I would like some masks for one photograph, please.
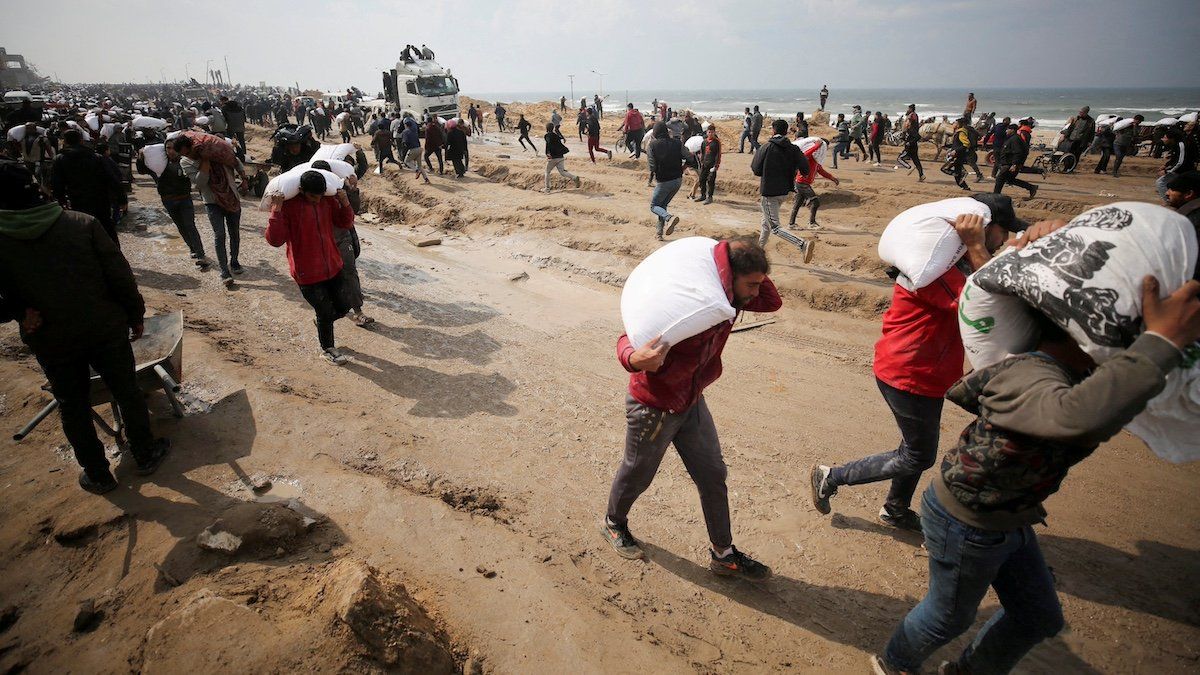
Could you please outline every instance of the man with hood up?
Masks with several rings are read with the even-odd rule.
[[[63,430],[83,471],[77,482],[88,492],[101,495],[118,487],[92,421],[90,369],[98,373],[119,408],[137,475],[150,475],[162,464],[170,443],[152,435],[146,402],[136,380],[134,355],[130,343],[143,335],[145,305],[127,261],[95,216],[65,209],[47,198],[24,165],[6,162],[0,165],[0,322],[18,321],[22,340],[32,350],[46,376],[61,414]]]

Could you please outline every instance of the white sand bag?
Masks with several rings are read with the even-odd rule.
[[[159,144],[149,145],[143,148],[142,153],[145,164],[156,176],[162,176],[168,165],[168,159],[165,148],[165,144]]]
[[[1172,117],[1167,117],[1159,120],[1152,125],[1155,126],[1171,126],[1176,124],[1180,121],[1176,118]]]
[[[198,116],[194,119],[194,123],[199,126],[208,124],[211,119],[207,116]]]
[[[923,288],[945,274],[965,253],[966,248],[953,227],[954,220],[961,214],[976,214],[982,217],[985,225],[991,221],[991,212],[986,205],[970,197],[959,197],[916,206],[900,213],[885,228],[878,245],[878,253],[881,260],[897,268],[913,289]]]
[[[326,180],[325,196],[332,196],[343,186],[344,181],[335,174],[325,170],[306,168],[299,171],[297,167],[272,179],[265,188],[264,194],[259,206],[261,210],[266,211],[270,210],[271,198],[277,195],[282,195],[285,201],[300,195],[300,181],[303,174],[307,171],[318,171]]]
[[[695,135],[688,139],[684,144],[687,150],[694,154],[700,151],[705,137],[700,135]]]
[[[138,129],[162,129],[168,126],[169,123],[165,120],[154,117],[146,116],[143,116],[133,119],[132,124],[133,128]]]
[[[349,117],[349,113],[344,111],[335,116],[335,120],[339,122]]]
[[[8,130],[7,135],[8,140],[16,142],[23,141],[26,135],[26,129],[24,125],[19,125]],[[45,136],[47,132],[47,129],[42,127],[37,127],[37,134],[40,136]]]
[[[347,156],[351,157],[355,156],[355,149],[353,143],[344,143],[336,145],[322,144],[312,156],[313,160],[325,159],[326,160],[335,159],[344,161]]]
[[[641,262],[627,278],[621,297],[621,313],[626,332],[632,345],[638,349],[659,335],[662,341],[673,345],[696,335],[724,321],[730,321],[737,316],[725,293],[713,255],[717,240],[701,237],[688,237],[664,245]]]
[[[1134,118],[1127,118],[1116,122],[1112,127],[1113,131],[1119,131],[1131,126],[1134,122]]]
[[[1098,364],[1122,352],[1145,330],[1141,321],[1141,281],[1146,274],[1158,277],[1164,294],[1176,291],[1192,277],[1198,260],[1195,227],[1183,216],[1161,206],[1137,202],[1120,202],[1083,212],[1062,229],[1018,251],[1011,251],[997,257],[970,277],[968,285],[1021,300],[1065,329]],[[1162,458],[1175,462],[1200,460],[1200,356],[1200,345],[1192,344],[1183,366],[1168,374],[1166,387],[1127,428]],[[960,308],[960,328],[964,327],[963,314],[977,323],[984,315],[969,307]],[[973,354],[972,365],[983,367],[993,355]],[[1015,351],[1027,349],[1028,345],[1016,345]]]
[[[85,122],[90,129],[94,131],[98,131],[100,127],[100,121],[96,114],[90,114],[85,117]]]
[[[819,163],[823,163],[828,144],[824,139],[817,137],[807,137],[793,140],[793,144],[797,145],[806,156],[812,151],[810,156]],[[814,152],[813,148],[817,148]]]
[[[965,285],[958,302],[959,329],[967,356],[973,367],[979,369],[998,362],[1011,355],[1023,353],[1034,347],[1038,336],[1032,309],[1022,300],[1013,296],[1000,293],[992,293],[975,285],[970,277]],[[993,262],[1010,253],[1015,249],[1007,249],[1004,253],[996,257]]]
[[[1180,116],[1178,119],[1179,122],[1188,123],[1193,123],[1197,121],[1198,117],[1198,112],[1192,112]]]
[[[329,164],[330,168],[329,171],[343,179],[355,174],[355,166],[347,162],[340,160],[311,160],[311,161],[300,164],[288,171],[291,172],[297,171],[302,172],[312,168],[312,164],[316,161],[323,161]]]
[[[110,138],[117,132],[119,128],[123,128],[123,125],[119,125],[115,123],[106,123],[101,127],[100,134],[101,138]]]

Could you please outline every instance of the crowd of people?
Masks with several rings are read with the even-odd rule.
[[[110,388],[126,427],[136,472],[152,474],[165,458],[170,443],[152,435],[145,401],[137,387],[130,341],[141,338],[146,307],[119,242],[117,223],[128,204],[127,181],[113,157],[114,146],[163,144],[166,167],[155,172],[141,153],[135,163],[154,180],[163,205],[200,271],[211,266],[195,223],[193,189],[205,205],[222,282],[229,289],[244,270],[239,261],[242,199],[253,187],[246,169],[246,124],[273,126],[271,163],[281,172],[299,171],[297,196],[270,195],[266,242],[286,249],[290,274],[313,311],[320,356],[336,366],[348,362],[336,347],[334,324],[343,317],[368,327],[356,261],[362,249],[353,224],[362,207],[358,184],[370,166],[355,137],[367,135],[379,175],[391,164],[427,183],[450,163],[456,180],[469,171],[469,140],[483,133],[483,114],[472,103],[463,118],[361,110],[353,88],[335,103],[280,94],[242,102],[225,93],[215,103],[158,98],[141,106],[117,89],[55,120],[9,119],[25,136],[10,140],[0,161],[0,321],[16,321],[61,406],[63,429],[81,467],[79,486],[99,495],[118,487],[91,421],[89,368]],[[928,594],[902,621],[873,665],[877,673],[917,672],[929,655],[968,629],[989,586],[1003,605],[962,654],[939,673],[1007,672],[1032,646],[1062,630],[1063,615],[1032,527],[1044,517],[1042,503],[1063,481],[1068,471],[1143,409],[1200,334],[1200,277],[1164,298],[1156,279],[1145,279],[1142,300],[1145,331],[1121,357],[1096,365],[1059,326],[1043,320],[1035,349],[967,375],[955,307],[968,277],[1019,234],[1019,248],[1057,231],[1065,221],[1025,222],[1003,187],[1038,188],[1017,177],[1027,170],[1033,119],[974,118],[977,102],[972,93],[960,118],[943,131],[947,173],[992,215],[961,215],[953,224],[966,252],[960,264],[920,290],[896,284],[875,351],[874,376],[902,437],[896,449],[837,465],[817,463],[808,474],[814,510],[829,515],[840,489],[890,480],[878,518],[886,526],[923,533],[931,558]],[[657,339],[637,347],[623,334],[616,345],[617,361],[629,372],[624,455],[612,483],[601,531],[622,558],[641,558],[645,552],[628,527],[631,508],[653,480],[668,447],[674,444],[699,492],[714,574],[760,581],[772,570],[734,545],[724,459],[703,391],[722,375],[721,355],[733,325],[725,321],[673,346]],[[831,139],[813,138],[805,115],[768,121],[756,106],[746,107],[738,153],[750,146],[749,172],[759,181],[760,233],[719,242],[712,255],[728,300],[737,311],[776,312],[784,304],[771,278],[766,246],[772,233],[793,245],[809,263],[816,241],[793,234],[800,208],[809,207],[809,227],[817,227],[820,197],[812,187],[816,177],[840,183],[821,163],[831,145],[834,168],[854,155],[879,167],[881,138],[890,131],[885,114],[854,107],[850,118],[837,114]],[[672,236],[681,219],[669,210],[688,170],[696,175],[692,199],[712,204],[725,151],[716,129],[655,99],[650,116],[628,103],[617,132],[635,160],[646,154],[656,239]],[[1165,165],[1156,185],[1164,204],[1200,226],[1200,189],[1194,123],[1157,132]],[[1080,159],[1096,144],[1101,173],[1114,153],[1114,176],[1140,137],[1138,115],[1132,125],[1096,124],[1085,107],[1063,128],[1060,151]],[[555,110],[537,147],[530,133],[536,123],[520,113],[514,128],[520,148],[545,155],[545,191],[555,171],[578,187],[582,179],[566,170],[567,141]],[[945,399],[978,416],[949,452],[914,510],[919,479],[936,461]],[[580,101],[579,126],[591,160],[614,153],[600,145],[603,98]],[[904,147],[896,162],[925,177],[919,154],[923,123],[911,105],[901,121]],[[977,153],[986,146],[995,154],[993,191],[974,193],[964,178],[968,166],[982,182]],[[335,124],[341,138],[337,158],[312,160]],[[325,174],[342,160],[354,168],[342,187],[330,192]],[[508,131],[507,112],[499,102],[493,110],[497,131]],[[997,498],[1017,506],[1002,515],[989,507]]]

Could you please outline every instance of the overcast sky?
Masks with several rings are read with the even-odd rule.
[[[183,79],[186,70],[202,81],[206,63],[223,70],[226,56],[234,81],[334,90],[353,84],[372,94],[380,89],[379,72],[393,65],[405,43],[428,44],[459,79],[463,92],[567,91],[572,73],[577,94],[599,88],[592,70],[604,72],[604,90],[793,88],[850,87],[1196,86],[1200,79],[1189,55],[1200,36],[1198,0],[996,0],[990,2],[881,0],[790,0],[786,1],[704,0],[664,3],[629,0],[431,0],[405,3],[370,0],[207,0],[193,3],[180,0],[40,0],[6,4],[0,44],[36,64],[43,73],[70,82],[109,82]]]

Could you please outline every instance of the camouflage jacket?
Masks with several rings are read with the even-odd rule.
[[[968,374],[949,389],[946,398],[978,416],[963,430],[957,445],[944,456],[934,487],[940,502],[953,516],[971,526],[992,530],[1014,529],[1044,520],[1043,500],[1058,490],[1070,467],[1082,460],[1142,411],[1148,401],[1165,388],[1165,374],[1180,363],[1183,354],[1172,344],[1157,335],[1144,334],[1122,353],[1104,363],[1085,378],[1078,378],[1049,356],[1038,353],[1023,354]]]

